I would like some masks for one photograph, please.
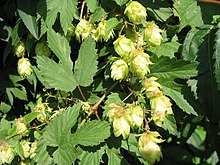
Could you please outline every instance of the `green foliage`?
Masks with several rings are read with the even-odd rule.
[[[130,0],[53,0],[25,1],[0,1],[0,43],[1,47],[0,70],[0,153],[0,164],[86,164],[138,164],[208,164],[213,165],[219,163],[220,143],[219,133],[220,123],[220,55],[220,36],[219,5],[191,0],[175,0],[171,1],[159,0],[137,0],[138,3],[131,5],[132,15],[125,15],[125,10]],[[37,43],[44,43],[51,55],[49,57],[36,55],[38,47]],[[123,61],[128,73],[116,82],[112,77],[120,77],[124,74],[123,69],[120,65],[111,66],[117,60]],[[147,14],[146,20],[133,23],[128,18],[145,18],[146,14],[141,12],[145,6]],[[18,61],[23,58],[30,60],[30,66],[19,65]],[[32,71],[30,76],[23,77],[19,75],[21,69],[24,74],[27,70]],[[114,42],[123,34],[125,40],[119,43]],[[25,45],[18,48],[21,41]],[[146,73],[141,76],[135,72]],[[20,51],[22,55],[16,55]],[[76,33],[81,40],[77,39]],[[119,55],[120,51],[124,56]]]

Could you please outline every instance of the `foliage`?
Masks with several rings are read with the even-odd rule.
[[[137,164],[209,164],[213,165],[219,163],[220,103],[220,26],[219,5],[195,0],[139,0],[135,1],[121,0],[41,0],[37,1],[9,0],[2,0],[0,4],[0,43],[1,47],[0,76],[0,164]]]

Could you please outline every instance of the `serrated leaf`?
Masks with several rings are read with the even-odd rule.
[[[178,52],[178,50],[181,44],[176,41],[177,39],[177,37],[173,37],[172,41],[170,42],[163,43],[159,46],[155,47],[150,47],[148,50],[153,53],[156,54],[156,55],[158,58],[162,56],[166,56],[170,58],[176,57],[174,55],[174,53]]]
[[[120,6],[121,6],[128,2],[128,0],[113,0]]]
[[[210,32],[210,28],[206,27],[208,28],[193,28],[188,32],[184,42],[183,44],[182,53],[183,59],[186,60],[195,61],[197,58],[197,54],[199,50],[200,52],[200,46],[204,41],[204,37]]]
[[[4,113],[8,113],[10,110],[11,108],[12,107],[4,102],[1,102],[0,106],[0,110]]]
[[[94,152],[86,152],[84,151],[83,155],[80,162],[80,165],[86,165],[90,164],[95,165],[100,165],[100,163],[102,156],[104,153],[104,151],[102,150],[98,150]]]
[[[175,135],[176,137],[178,133],[177,130],[176,122],[174,116],[175,115],[166,115],[166,116],[163,122],[162,128],[164,128],[164,129],[169,131],[169,133]]]
[[[93,81],[93,78],[96,73],[98,68],[97,67],[98,64],[97,59],[98,58],[97,51],[95,48],[96,47],[95,42],[92,38],[91,36],[90,36],[86,38],[86,39],[82,44],[79,51],[79,55],[78,58],[75,63],[74,70],[75,75],[77,80],[78,85],[80,85],[86,87],[90,85]]]
[[[215,42],[215,47],[214,45],[215,52],[214,50],[213,58],[215,59],[214,68],[214,72],[216,80],[218,85],[218,89],[220,90],[220,23],[218,23],[218,29],[216,33]]]
[[[57,33],[52,29],[51,28],[48,32],[48,45],[50,48],[60,60],[62,63],[63,64],[67,66],[72,70],[73,66],[73,64],[70,58],[70,54],[71,52],[69,44],[65,37],[60,35],[61,34]]]
[[[80,153],[75,147],[70,144],[64,144],[58,148],[53,154],[55,164],[56,162],[57,164],[58,165],[72,165],[72,162],[76,160],[78,157],[78,156]]]
[[[175,0],[174,3],[174,14],[179,17],[180,21],[180,30],[184,27],[188,25],[192,27],[194,27],[202,25],[203,23],[201,10],[199,6],[197,6],[197,1],[193,0]]]
[[[23,118],[25,124],[28,124],[32,122],[40,113],[38,112],[33,112],[26,114]]]
[[[66,142],[70,140],[68,139],[69,137],[71,128],[73,127],[77,120],[81,106],[78,104],[73,105],[75,106],[69,107],[62,113],[58,116],[53,119],[46,127],[45,131],[43,135],[46,140],[47,138],[47,141],[48,145],[54,147],[59,146],[66,143]]]
[[[104,9],[100,7],[97,7],[93,14],[91,16],[91,21],[92,23],[101,21],[102,17],[105,17],[103,16],[107,14],[106,13]]]
[[[17,4],[18,10],[19,15],[22,20],[27,28],[33,36],[37,39],[38,39],[38,24],[37,20],[36,11],[37,1],[32,0],[28,0],[24,1],[22,0],[17,0]]]
[[[175,83],[171,81],[163,79],[158,80],[159,84],[160,83],[165,94],[166,95],[167,95],[172,98],[179,107],[185,112],[189,114],[192,114],[197,115],[197,112],[195,112],[194,108],[189,104],[187,100],[186,100],[181,92],[181,90],[182,86]]]
[[[94,120],[90,122],[88,122],[85,124],[74,133],[72,139],[76,144],[79,144],[85,146],[94,146],[99,144],[109,137],[110,135],[110,126],[108,122],[102,121],[98,121]]]
[[[49,89],[54,88],[58,90],[59,90],[68,91],[66,92],[72,91],[76,88],[77,84],[73,73],[71,69],[66,67],[66,66],[59,64],[47,57],[43,56],[38,56],[37,59],[37,66],[39,69],[40,70],[34,69],[34,70],[38,78],[42,83],[45,87]]]
[[[25,89],[23,86],[22,90],[21,90],[17,88],[7,88],[14,96],[15,98],[19,98],[21,100],[27,100],[27,94]]]
[[[167,58],[169,57],[162,57],[164,58],[159,58],[157,62],[151,67],[151,74],[150,72],[149,76],[154,76],[160,79],[160,78],[164,79],[171,80],[171,81],[177,78],[183,78],[181,79],[189,78],[195,76],[197,76],[197,72],[198,72],[196,69],[198,65],[198,63],[196,62],[188,62],[183,60],[171,59]]]
[[[120,153],[120,152],[119,150],[114,148],[110,149],[108,148],[106,151],[108,158],[108,165],[118,164],[129,165],[129,163],[124,159]]]
[[[47,5],[47,14],[45,23],[46,23],[49,29],[51,29],[54,24],[57,17],[58,12],[60,16],[60,22],[64,32],[66,34],[68,29],[70,26],[73,20],[73,18],[78,18],[77,7],[77,0],[48,0],[46,1]]]
[[[98,1],[96,0],[85,0],[87,6],[89,10],[93,13],[95,10],[98,4]]]
[[[115,18],[109,18],[111,19],[107,20],[105,32],[106,35],[108,35],[111,31],[112,30],[119,24],[119,21]]]

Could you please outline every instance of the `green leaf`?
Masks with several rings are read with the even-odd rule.
[[[47,57],[43,56],[38,56],[37,59],[37,66],[39,69],[40,70],[34,69],[34,70],[37,76],[44,86],[49,89],[54,88],[58,90],[59,90],[68,91],[66,92],[72,91],[76,88],[77,84],[73,73],[71,69],[66,67],[66,66],[59,64]]]
[[[85,124],[80,128],[73,134],[72,141],[73,141],[77,144],[79,144],[85,146],[94,146],[99,144],[109,137],[110,135],[110,126],[108,122],[103,121],[99,121],[93,120],[94,121],[88,122]]]
[[[57,149],[53,154],[55,164],[56,162],[57,164],[58,165],[72,165],[72,162],[76,160],[78,157],[80,153],[75,147],[70,144],[66,143],[68,144],[64,144]]]
[[[54,147],[62,145],[69,141],[68,136],[69,138],[71,128],[73,127],[77,120],[81,106],[80,108],[80,104],[75,104],[74,106],[70,107],[69,107],[62,113],[58,116],[53,119],[47,126],[45,130],[43,135],[46,140],[47,138],[47,142],[49,146],[53,146]]]
[[[4,102],[1,102],[0,106],[0,110],[4,113],[8,113],[10,110],[11,108],[12,107]]]
[[[163,123],[162,128],[164,128],[164,129],[169,131],[169,133],[177,136],[178,132],[177,131],[176,121],[175,120],[174,115],[166,115],[165,119]]]
[[[113,0],[120,6],[121,6],[128,2],[128,0]]]
[[[17,0],[18,13],[20,17],[24,23],[27,28],[33,36],[37,39],[38,39],[38,24],[37,20],[36,11],[37,1],[33,0],[27,0],[25,1],[21,0]]]
[[[102,8],[101,7],[97,7],[93,14],[91,16],[91,21],[92,23],[101,21],[101,20],[106,14],[105,10]]]
[[[174,53],[178,52],[178,50],[181,44],[177,42],[177,38],[178,37],[174,36],[171,42],[162,43],[160,46],[154,47],[150,47],[148,50],[153,53],[156,54],[156,55],[158,58],[162,56],[166,56],[171,58],[175,57],[174,54]]]
[[[167,79],[169,80],[161,79],[157,81],[160,83],[165,94],[172,98],[179,107],[185,112],[189,114],[192,114],[197,115],[197,111],[196,113],[193,107],[192,107],[184,97],[182,93],[182,86],[170,81],[171,80]]]
[[[15,98],[19,98],[21,100],[27,100],[27,94],[25,88],[23,87],[21,91],[19,88],[7,88],[14,96]]]
[[[114,165],[112,164],[118,165],[120,164],[125,165],[129,165],[129,164],[122,156],[119,150],[120,149],[110,148],[112,149],[108,148],[107,147],[106,151],[108,158],[108,165]]]
[[[113,30],[119,23],[119,21],[115,18],[109,18],[111,19],[107,20],[105,32],[106,35],[108,35],[112,29]]]
[[[215,42],[215,47],[214,45],[215,52],[214,50],[213,58],[215,59],[214,68],[214,72],[216,80],[218,85],[218,89],[220,90],[220,23],[218,23],[218,29],[216,33]]]
[[[70,26],[73,20],[73,18],[78,18],[77,9],[77,0],[48,0],[46,1],[47,5],[47,12],[46,21],[45,21],[49,29],[51,29],[54,24],[57,17],[58,12],[60,16],[60,22],[64,32],[66,34],[68,29]]]
[[[98,59],[97,50],[94,48],[96,47],[95,42],[92,38],[91,36],[87,38],[86,39],[82,44],[79,51],[79,55],[78,58],[75,63],[74,69],[74,73],[75,73],[78,85],[80,85],[86,87],[90,85],[93,81],[93,78],[97,71],[97,64],[98,66],[97,57]]]
[[[95,10],[98,4],[98,1],[96,0],[85,0],[87,6],[89,10],[93,13]]]
[[[201,52],[200,46],[204,41],[204,37],[210,32],[210,28],[206,27],[208,28],[192,28],[187,34],[187,35],[183,44],[182,53],[183,59],[186,60],[195,61],[197,58],[197,54],[200,50]]]
[[[194,27],[199,26],[203,24],[201,10],[199,6],[197,6],[197,1],[193,0],[175,0],[174,3],[174,14],[179,17],[180,21],[180,27],[179,31],[183,28],[188,25],[192,27]]]
[[[69,44],[65,37],[61,36],[58,32],[57,34],[53,29],[50,29],[48,32],[48,45],[50,48],[60,60],[62,63],[63,64],[67,66],[72,70],[73,66],[73,64],[70,58],[70,54],[71,52]]]
[[[80,164],[81,165],[86,165],[90,164],[95,165],[100,165],[100,163],[103,153],[104,155],[104,150],[98,150],[94,152],[85,152],[85,150],[81,159]]]
[[[198,63],[196,62],[188,62],[183,60],[171,59],[167,58],[169,57],[162,57],[164,58],[159,58],[157,62],[151,67],[151,74],[150,72],[149,76],[154,76],[160,79],[164,79],[172,81],[173,80],[177,78],[185,79],[188,78],[195,76],[197,76],[197,72],[198,72],[196,69],[198,65]]]
[[[24,119],[24,123],[27,124],[31,123],[40,113],[38,112],[32,112],[27,114],[22,118]]]

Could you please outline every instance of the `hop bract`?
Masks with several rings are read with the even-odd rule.
[[[18,58],[24,56],[25,50],[25,44],[21,41],[16,45],[15,49],[15,53]]]
[[[162,96],[156,97],[151,99],[150,101],[151,109],[153,110],[151,115],[153,120],[154,120],[155,124],[159,126],[162,126],[162,122],[163,122],[167,114],[173,114],[172,108],[171,107],[172,105],[169,98],[163,95]]]
[[[37,44],[35,48],[35,54],[38,56],[45,56],[50,57],[51,53],[51,51],[47,44],[44,42],[42,41],[38,43]]]
[[[116,61],[112,64],[112,65],[110,69],[111,69],[111,76],[114,80],[118,80],[121,81],[127,78],[129,71],[127,63],[123,60],[118,60]]]
[[[153,64],[150,60],[150,56],[142,50],[135,50],[131,52],[131,56],[130,54],[132,60],[131,61],[130,65],[130,69],[133,74],[139,76],[137,77],[143,78],[150,72],[149,65]]]
[[[6,164],[11,164],[12,160],[13,160],[15,155],[14,151],[9,144],[8,144],[4,142],[0,142],[0,164],[4,164],[8,163]]]
[[[148,44],[152,46],[159,46],[161,43],[162,39],[161,32],[163,32],[156,24],[152,23],[148,23],[146,28],[144,32],[144,39],[147,43]]]
[[[161,86],[157,81],[156,83],[157,78],[155,77],[150,77],[149,79],[145,80],[143,88],[144,88],[147,98],[151,98],[150,99],[154,97],[156,97],[162,95],[162,91],[160,90]]]
[[[17,69],[20,76],[25,77],[30,76],[32,72],[32,66],[28,58],[21,58],[20,60],[19,58],[18,65]]]
[[[140,127],[143,123],[144,116],[144,112],[141,106],[137,105],[133,106],[130,106],[127,110],[128,115],[130,116],[129,118],[131,126],[135,128],[136,127]]]
[[[96,40],[100,40],[104,39],[104,41],[108,41],[111,37],[112,39],[114,35],[114,31],[112,29],[107,35],[106,32],[106,26],[107,22],[106,20],[102,20],[98,25],[98,26],[95,32],[95,36],[94,34]]]
[[[136,1],[131,1],[133,2],[130,2],[126,8],[124,13],[125,13],[130,21],[134,23],[139,23],[143,21],[144,20],[146,20],[147,13],[146,12],[146,8],[140,4],[140,3]]]
[[[124,59],[126,60],[130,58],[129,55],[131,51],[135,50],[135,45],[131,40],[127,38],[123,35],[121,36],[116,40],[113,42],[114,46],[114,49],[116,52],[118,54]]]
[[[138,143],[139,151],[143,159],[147,161],[149,164],[153,164],[157,161],[158,162],[162,156],[162,153],[160,148],[157,143],[162,143],[164,140],[157,138],[161,135],[157,132],[150,132],[143,134],[139,139]]]
[[[82,37],[82,41],[83,40],[88,37],[92,30],[94,29],[92,24],[90,24],[90,22],[84,19],[81,19],[79,23],[77,25],[75,29],[75,32],[77,40],[80,41],[81,36]]]

